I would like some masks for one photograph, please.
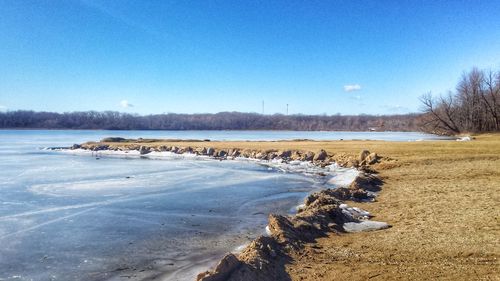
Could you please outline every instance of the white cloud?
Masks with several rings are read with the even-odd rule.
[[[133,107],[133,104],[129,103],[128,100],[123,100],[120,102],[120,106],[124,108]]]
[[[344,85],[344,87],[343,87],[345,92],[350,92],[357,91],[361,90],[361,85],[357,84],[352,84],[348,85]]]
[[[6,111],[7,109],[7,107],[2,105],[0,105],[0,111]]]

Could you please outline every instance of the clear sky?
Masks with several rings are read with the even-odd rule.
[[[319,114],[393,114],[419,111],[418,97],[426,92],[443,93],[454,88],[461,74],[472,67],[500,69],[500,1],[459,0],[449,1],[350,1],[236,1],[102,0],[40,0],[36,1],[0,0],[0,110],[28,109],[50,111],[112,110],[143,114],[168,112],[197,113],[228,111],[261,112],[265,100],[265,113],[285,113],[287,103],[290,113]]]

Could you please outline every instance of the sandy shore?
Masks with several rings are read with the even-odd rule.
[[[205,142],[204,145],[219,149],[235,148],[264,150],[269,149],[294,149],[315,151],[323,149],[332,154],[356,157],[362,149],[374,151],[383,157],[381,162],[373,166],[385,182],[376,203],[348,203],[367,210],[376,215],[375,219],[389,223],[394,227],[381,231],[347,234],[333,232],[306,245],[302,250],[290,253],[285,264],[283,279],[288,280],[482,280],[499,280],[500,272],[500,204],[500,135],[483,135],[470,142],[441,141],[407,142],[357,141],[331,141],[229,142]],[[178,141],[156,141],[147,145],[179,145]],[[187,142],[181,145],[199,147],[201,142]]]

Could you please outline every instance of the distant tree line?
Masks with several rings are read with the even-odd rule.
[[[421,101],[423,105],[424,114],[422,118],[422,126],[426,131],[438,133],[453,134],[468,132],[472,133],[485,132],[500,131],[500,71],[487,71],[474,68],[469,72],[463,74],[456,88],[456,90],[445,95],[433,96],[429,93],[422,96]]]
[[[0,128],[33,129],[97,129],[130,130],[304,130],[308,131],[331,130],[365,131],[372,130],[395,131],[415,131],[419,129],[420,115],[416,114],[378,116],[368,115],[355,115],[351,116],[341,115],[284,115],[280,114],[270,115],[264,115],[255,113],[223,112],[215,114],[160,114],[143,116],[109,111],[103,112],[94,111],[62,113],[26,111],[20,110],[16,111],[0,112]]]

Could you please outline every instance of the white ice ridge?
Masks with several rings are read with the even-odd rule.
[[[245,244],[240,245],[235,248],[232,252],[232,253],[236,254],[240,253],[247,247],[249,243],[245,243]]]
[[[349,186],[359,174],[360,173],[357,169],[349,168],[345,168],[339,167],[335,162],[334,164],[327,166],[330,171],[330,173],[333,177],[329,180],[328,184],[333,184],[337,186],[344,187]]]
[[[352,222],[343,223],[343,229],[347,232],[360,232],[371,231],[389,228],[391,226],[385,222],[375,221],[370,221],[369,218],[372,217],[369,212],[357,207],[350,207],[346,204],[341,204],[339,207],[344,215]]]
[[[169,151],[165,151],[161,152],[153,151],[147,154],[143,155],[142,156],[138,150],[114,151],[116,150],[105,150],[93,151],[85,149],[53,149],[53,151],[61,152],[78,155],[105,156],[131,157],[144,157],[153,159],[172,158],[198,157],[204,158],[208,158],[208,156],[197,156],[196,154],[190,153],[177,154]]]
[[[469,136],[463,136],[465,137],[461,137],[456,140],[457,141],[470,141],[473,139]]]
[[[352,222],[344,223],[343,227],[346,232],[351,232],[349,233],[358,232],[374,231],[377,230],[386,229],[390,227],[390,225],[385,222],[375,221],[365,220],[367,221],[356,222]]]
[[[334,163],[324,167],[320,167],[311,162],[295,160],[286,162],[281,159],[274,159],[269,161],[265,160],[250,159],[264,165],[274,168],[282,172],[289,172],[310,175],[320,174],[329,176],[327,184],[342,187],[350,185],[359,174],[359,171],[353,168],[343,168]],[[250,160],[245,158],[239,158],[237,159]]]
[[[287,162],[282,159],[264,160],[241,157],[237,157],[235,158],[228,158],[230,159],[242,161],[252,161],[275,169],[281,172],[288,172],[309,175],[316,175],[321,174],[330,176],[328,178],[327,184],[342,187],[347,186],[353,182],[355,178],[359,175],[359,171],[353,168],[345,168],[338,166],[335,162],[325,167],[320,167],[311,162],[307,161],[294,160]],[[56,149],[55,151],[73,154],[82,155],[106,156],[127,157],[140,157],[154,159],[177,159],[188,158],[209,159],[210,156],[203,155],[203,156],[190,153],[179,154],[171,152],[158,152],[154,151],[144,155],[141,155],[138,150],[119,151],[109,150],[100,150],[96,152],[84,149]]]
[[[346,204],[342,204],[338,207],[342,210],[342,213],[350,219],[353,220],[364,220],[368,219],[373,216],[367,211],[357,207],[350,207]]]
[[[265,228],[265,235],[267,236],[271,236],[272,235],[271,231],[269,227],[269,226],[268,224]]]

